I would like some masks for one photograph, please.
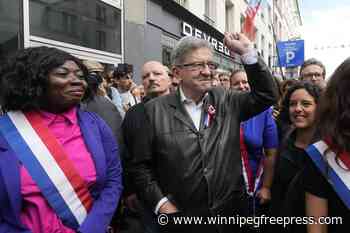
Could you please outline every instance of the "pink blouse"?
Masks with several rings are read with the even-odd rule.
[[[77,114],[77,108],[73,108],[68,111],[61,114],[54,114],[46,112],[39,112],[43,118],[45,123],[64,148],[77,170],[82,177],[87,183],[89,187],[96,182],[96,172],[94,163],[91,155],[86,146],[78,123]],[[25,167],[21,166],[20,168],[21,180],[21,192],[23,200],[21,214],[21,219],[25,226],[29,228],[34,233],[74,233],[74,231],[64,225],[43,196],[37,185],[32,179]]]

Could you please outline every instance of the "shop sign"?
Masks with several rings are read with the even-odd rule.
[[[207,40],[208,42],[212,44],[214,49],[219,52],[228,56],[230,56],[230,52],[228,48],[225,46],[224,46],[223,42],[213,37],[197,28],[185,22],[182,22],[182,35],[187,36],[193,36],[198,38]]]

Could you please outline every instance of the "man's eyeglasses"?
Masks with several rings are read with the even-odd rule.
[[[319,79],[323,78],[323,74],[322,73],[318,73],[316,72],[314,73],[309,73],[301,74],[302,78],[305,79],[310,79],[314,77],[317,79]]]
[[[219,64],[214,62],[195,62],[193,63],[182,64],[176,65],[176,66],[184,68],[190,70],[195,71],[202,70],[206,68],[206,65],[212,71],[216,70],[218,68]]]

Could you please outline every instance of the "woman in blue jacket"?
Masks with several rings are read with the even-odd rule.
[[[89,93],[85,79],[87,71],[80,60],[69,54],[54,48],[42,47],[23,49],[0,70],[1,84],[1,105],[6,113],[0,120],[0,233],[49,233],[58,232],[105,233],[116,208],[122,190],[121,177],[121,168],[117,144],[109,127],[95,114],[81,110],[79,106],[80,101],[89,98]]]

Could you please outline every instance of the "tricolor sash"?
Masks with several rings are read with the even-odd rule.
[[[336,152],[332,151],[329,142],[328,144],[324,141],[321,140],[309,146],[306,150],[307,153],[317,167],[333,188],[343,202],[347,207],[350,211],[350,159],[348,155],[340,154],[337,161],[336,156]],[[327,153],[325,156],[325,152]]]
[[[22,163],[38,186],[47,201],[65,225],[75,230],[82,224],[92,206],[93,200],[88,190],[86,183],[78,173],[61,145],[43,122],[41,116],[37,113],[32,112],[28,113],[23,113],[19,110],[14,112],[9,112],[0,119],[0,132],[6,140],[15,154]]]
[[[245,183],[247,194],[252,197],[255,195],[258,188],[260,184],[263,172],[264,159],[262,158],[261,157],[260,161],[255,178],[252,169],[249,163],[249,157],[247,147],[244,141],[244,131],[242,125],[240,128],[240,149],[242,165],[242,171]]]

